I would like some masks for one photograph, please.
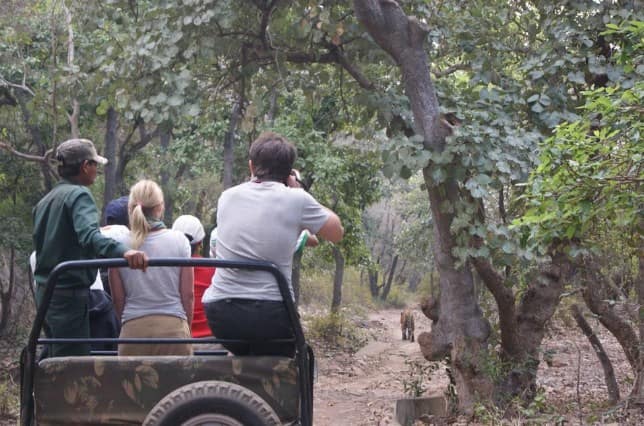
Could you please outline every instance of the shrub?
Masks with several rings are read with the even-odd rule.
[[[305,319],[305,321],[308,337],[315,341],[341,347],[353,352],[357,350],[365,344],[367,340],[367,336],[354,324],[349,321],[341,310],[341,312],[317,315],[313,315]]]

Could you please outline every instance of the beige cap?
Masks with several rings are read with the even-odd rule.
[[[91,160],[103,165],[107,164],[108,160],[104,157],[98,155],[93,143],[87,139],[70,139],[60,144],[57,149],[56,154],[57,160],[61,161],[65,164],[69,165],[74,164],[78,164],[86,160]]]

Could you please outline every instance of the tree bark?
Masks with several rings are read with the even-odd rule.
[[[451,253],[457,242],[450,228],[454,216],[453,207],[459,196],[458,182],[451,176],[441,183],[433,181],[431,164],[423,170],[433,217],[436,238],[433,247],[440,276],[440,304],[442,312],[449,312],[449,315],[441,315],[430,333],[422,333],[418,340],[423,354],[427,359],[438,360],[450,354],[458,396],[458,409],[465,414],[472,414],[476,400],[476,395],[490,395],[492,391],[492,381],[480,372],[475,362],[486,352],[490,328],[476,302],[472,277],[469,264],[459,265]],[[430,75],[430,69],[424,46],[428,29],[415,18],[409,18],[394,0],[354,0],[357,18],[377,44],[392,56],[402,71],[405,89],[414,117],[415,133],[423,137],[425,148],[437,152],[442,150],[451,131],[440,118],[438,102]]]
[[[104,224],[104,210],[106,205],[112,200],[117,198],[118,188],[116,173],[118,168],[117,149],[118,142],[117,138],[118,120],[118,114],[113,107],[109,107],[107,111],[106,126],[106,131],[104,141],[104,156],[108,159],[108,163],[104,167],[104,181],[103,204],[103,210],[102,215]]]
[[[68,33],[67,48],[68,48],[67,63],[68,69],[71,71],[74,65],[74,54],[75,50],[74,39],[74,35],[72,21],[73,17],[71,12],[63,1],[63,9],[65,13]],[[80,138],[79,123],[80,109],[78,100],[72,95],[71,103],[72,109],[71,113],[68,113],[68,120],[70,124],[71,134],[72,138]]]
[[[513,367],[507,375],[496,386],[497,403],[502,404],[517,396],[527,402],[532,400],[536,394],[536,376],[539,363],[539,352],[546,329],[546,325],[556,310],[559,300],[564,288],[564,284],[571,274],[571,265],[570,260],[566,254],[554,249],[550,256],[550,261],[543,264],[540,268],[537,278],[528,284],[528,288],[524,292],[516,309],[516,336],[520,350],[515,353]]]
[[[41,130],[32,120],[32,116],[27,105],[31,98],[26,92],[20,91],[15,95],[21,110],[23,122],[28,130],[34,144],[36,145],[38,154],[45,157],[47,153],[48,149],[45,143]],[[45,190],[47,192],[51,190],[53,186],[55,178],[54,174],[48,164],[42,162],[41,167],[41,172],[43,177]]]
[[[229,123],[229,128],[224,137],[223,152],[223,186],[224,190],[233,186],[234,180],[234,159],[235,137],[238,125],[241,118],[241,106],[237,101],[233,106]]]
[[[636,287],[638,294],[638,301],[639,307],[638,311],[639,335],[639,356],[636,382],[633,388],[631,396],[632,401],[637,405],[644,408],[644,253],[640,253],[639,260],[639,273],[636,282]]]
[[[275,126],[274,125],[275,119],[278,110],[277,103],[278,94],[277,89],[274,85],[271,90],[269,107],[266,119],[271,127]]]
[[[12,299],[14,294],[15,280],[15,249],[11,246],[8,262],[2,262],[7,264],[7,270],[8,268],[6,287],[3,281],[0,275],[0,336],[5,336],[8,328],[11,316],[11,308],[13,300]]]
[[[571,313],[577,324],[589,341],[595,352],[603,368],[605,381],[610,402],[614,405],[619,401],[620,397],[619,389],[612,364],[604,349],[602,344],[584,317],[578,305],[574,304],[570,308]]]
[[[389,271],[388,276],[386,280],[383,284],[381,295],[381,300],[385,301],[386,300],[391,289],[392,284],[399,257],[399,255],[395,255],[392,261],[392,264]]]
[[[499,325],[501,336],[501,356],[507,360],[519,360],[522,349],[519,343],[518,332],[518,328],[516,320],[516,310],[514,294],[511,289],[505,286],[505,280],[492,266],[488,260],[480,258],[474,258],[472,261],[475,268],[481,279],[493,296],[498,307]]]
[[[379,275],[376,266],[370,266],[367,271],[371,296],[374,299],[378,297],[380,291],[380,287],[378,285],[378,281]]]
[[[155,139],[161,133],[161,126],[156,126],[152,132],[148,131],[144,122],[140,121],[134,121],[128,134],[123,139],[118,141],[118,161],[116,167],[115,177],[117,190],[126,194],[128,191],[124,184],[124,178],[125,170],[132,157]],[[132,143],[133,138],[138,129],[138,142]]]
[[[584,289],[582,294],[587,306],[598,318],[601,324],[605,327],[613,334],[620,344],[634,372],[638,372],[639,356],[639,340],[635,331],[629,322],[619,314],[613,310],[613,306],[608,301],[615,298],[617,296],[605,282],[601,273],[598,269],[597,262],[594,258],[585,258],[580,273],[582,277]]]
[[[162,167],[160,175],[160,185],[163,190],[165,207],[164,214],[164,220],[168,225],[172,223],[173,217],[174,191],[174,182],[171,181],[171,175],[169,171],[166,167]],[[162,156],[165,160],[166,165],[168,163],[167,158],[172,136],[171,128],[164,127],[160,132],[159,137]]]
[[[237,95],[237,99],[233,105],[230,118],[228,131],[225,135],[224,141],[223,158],[223,190],[232,187],[235,181],[234,176],[234,156],[235,138],[243,113],[245,106],[246,71],[248,46],[243,43],[241,51],[241,59],[239,73],[240,73],[239,86]],[[268,10],[264,11],[264,18],[263,23],[267,25],[272,8]]]
[[[333,294],[331,308],[331,313],[337,313],[340,307],[342,299],[342,289],[344,269],[345,260],[340,248],[334,244],[333,249],[333,253],[335,261],[335,271],[333,283]]]
[[[294,293],[296,308],[299,304],[300,292],[301,262],[302,262],[303,250],[295,253],[293,257],[292,272],[291,282]]]

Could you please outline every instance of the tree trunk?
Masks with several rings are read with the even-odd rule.
[[[393,259],[392,263],[386,282],[383,283],[381,296],[381,300],[385,301],[386,300],[391,289],[392,284],[399,257],[399,255],[395,255]]]
[[[577,324],[589,341],[595,352],[602,366],[604,373],[605,381],[610,402],[614,405],[619,401],[620,395],[612,364],[603,347],[600,341],[584,317],[578,305],[574,304],[570,308],[571,313]]]
[[[273,86],[271,90],[269,108],[267,114],[266,119],[271,127],[273,128],[276,115],[278,110],[277,105],[278,92],[276,86]]]
[[[408,283],[408,288],[410,292],[415,293],[417,290],[422,278],[421,274],[415,270],[409,274]],[[433,283],[431,277],[430,279],[430,294],[432,294],[432,289],[433,291],[432,285]]]
[[[342,298],[342,289],[344,269],[345,260],[340,248],[334,245],[333,248],[333,253],[335,261],[335,271],[333,283],[333,295],[331,307],[331,313],[338,313],[341,304]]]
[[[74,41],[73,22],[72,24],[73,17],[69,8],[63,2],[62,6],[65,13],[68,35],[67,45],[68,49],[67,62],[68,69],[73,69],[74,63],[74,56],[75,48]],[[79,124],[80,108],[79,101],[71,94],[71,105],[72,109],[71,113],[68,113],[68,120],[70,124],[71,136],[73,138],[80,138]]]
[[[229,128],[224,137],[223,152],[223,188],[227,189],[233,186],[234,180],[234,159],[235,137],[237,129],[241,116],[241,108],[240,104],[236,102],[233,106],[229,123]]]
[[[299,304],[300,292],[301,263],[303,254],[303,251],[298,251],[293,255],[292,273],[291,282],[294,293],[296,308]]]
[[[540,348],[546,331],[546,326],[555,312],[564,288],[564,284],[569,278],[572,270],[570,260],[565,253],[557,251],[550,254],[550,261],[541,265],[537,278],[528,284],[528,288],[523,292],[520,302],[515,308],[516,320],[511,322],[511,316],[503,314],[502,306],[510,306],[510,304],[499,305],[499,315],[504,315],[504,319],[500,319],[503,352],[512,364],[512,368],[509,372],[496,386],[495,394],[497,404],[502,405],[513,398],[518,397],[525,402],[531,401],[536,394],[537,389],[536,382]]]
[[[173,211],[175,182],[171,181],[171,175],[167,167],[162,167],[160,175],[160,185],[163,190],[164,196],[165,211],[164,212],[164,221],[169,227],[173,219]],[[160,132],[159,136],[160,140],[161,153],[165,163],[168,164],[168,152],[172,136],[171,128],[164,128]]]
[[[21,91],[16,93],[16,98],[20,107],[24,124],[28,130],[33,142],[37,148],[37,153],[44,157],[48,149],[43,138],[41,130],[32,120],[32,116],[27,105],[31,98],[26,94]],[[52,174],[52,170],[48,164],[41,163],[40,167],[44,182],[45,192],[49,192],[53,186],[55,178]],[[54,145],[57,141],[53,141]],[[55,152],[53,156],[55,157]]]
[[[418,339],[424,356],[431,360],[441,359],[450,354],[457,391],[459,411],[471,415],[476,401],[476,395],[490,395],[492,391],[492,381],[483,375],[476,363],[487,349],[490,327],[476,302],[471,272],[468,264],[460,265],[452,255],[452,250],[457,244],[450,228],[454,216],[452,208],[459,199],[458,181],[451,177],[442,182],[433,181],[431,164],[423,170],[424,177],[428,192],[436,239],[433,247],[440,277],[440,309],[450,315],[441,315],[430,333],[422,333]],[[436,152],[442,151],[450,129],[439,117],[439,106],[429,72],[429,66],[424,48],[428,29],[415,18],[408,18],[397,3],[389,0],[354,0],[355,10],[358,19],[378,45],[392,56],[401,69],[406,93],[409,99],[414,118],[415,133],[423,137],[425,148]]]
[[[380,291],[380,287],[378,285],[378,280],[379,276],[376,266],[372,267],[370,266],[367,271],[369,284],[370,293],[372,298],[374,299],[378,297]]]
[[[4,262],[4,254],[0,254],[3,258],[3,263],[7,263],[7,276],[6,287],[3,279],[0,275],[0,336],[5,336],[10,322],[11,314],[11,308],[13,301],[12,299],[14,294],[15,280],[15,249],[11,246],[8,262]]]
[[[162,127],[158,126],[152,132],[148,132],[144,122],[140,121],[135,121],[131,123],[130,130],[123,140],[118,140],[116,145],[118,150],[118,161],[116,165],[115,178],[115,184],[117,192],[128,193],[128,189],[124,184],[124,178],[125,170],[129,162],[133,157],[137,153],[159,136]],[[132,141],[138,130],[139,139],[134,144]]]
[[[113,107],[109,107],[107,111],[106,128],[104,143],[104,156],[108,159],[108,163],[104,167],[103,214],[102,215],[104,224],[104,211],[105,207],[109,202],[117,197],[118,191],[116,175],[118,163],[117,154],[117,148],[118,142],[117,138],[118,122],[118,114]]]
[[[613,334],[620,344],[634,372],[638,372],[639,356],[639,340],[635,331],[628,321],[612,309],[614,305],[608,302],[618,296],[609,285],[607,285],[601,273],[598,269],[598,261],[592,258],[585,258],[580,273],[582,277],[584,289],[582,294],[587,306],[598,318],[601,324],[605,327]]]
[[[430,293],[433,297],[437,297],[438,295],[437,288],[435,284],[435,279],[434,268],[432,268],[432,269],[430,272],[430,278],[429,276],[430,284]]]
[[[406,268],[407,264],[407,259],[404,259],[401,266],[398,270],[395,281],[397,285],[403,285],[409,278],[408,274],[405,273]]]
[[[631,396],[632,401],[637,405],[644,408],[644,256],[640,255],[639,260],[639,273],[636,280],[636,287],[638,294],[638,301],[639,307],[638,311],[639,337],[639,356],[636,382],[633,388]]]
[[[504,277],[498,273],[487,259],[479,258],[473,258],[472,262],[479,276],[494,298],[498,308],[499,320],[499,325],[501,336],[501,357],[506,360],[522,361],[521,353],[522,349],[519,343],[518,327],[516,315],[515,296],[511,289],[506,286]]]

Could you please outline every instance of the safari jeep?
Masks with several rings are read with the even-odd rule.
[[[42,303],[37,312],[28,342],[21,355],[21,425],[103,425],[134,424],[171,426],[224,425],[311,425],[313,412],[312,370],[313,354],[305,340],[297,312],[291,298],[287,282],[275,265],[264,262],[238,262],[209,259],[158,258],[149,260],[149,267],[176,266],[213,266],[217,268],[239,268],[271,272],[277,281],[294,331],[296,350],[295,358],[275,356],[229,356],[226,351],[218,350],[195,351],[193,356],[119,356],[109,351],[93,351],[90,356],[64,357],[39,359],[37,352],[39,345],[54,343],[88,342],[93,343],[199,343],[222,343],[217,339],[60,339],[40,338],[46,312],[52,296],[57,275],[68,269],[128,266],[124,259],[61,262],[48,277]]]

